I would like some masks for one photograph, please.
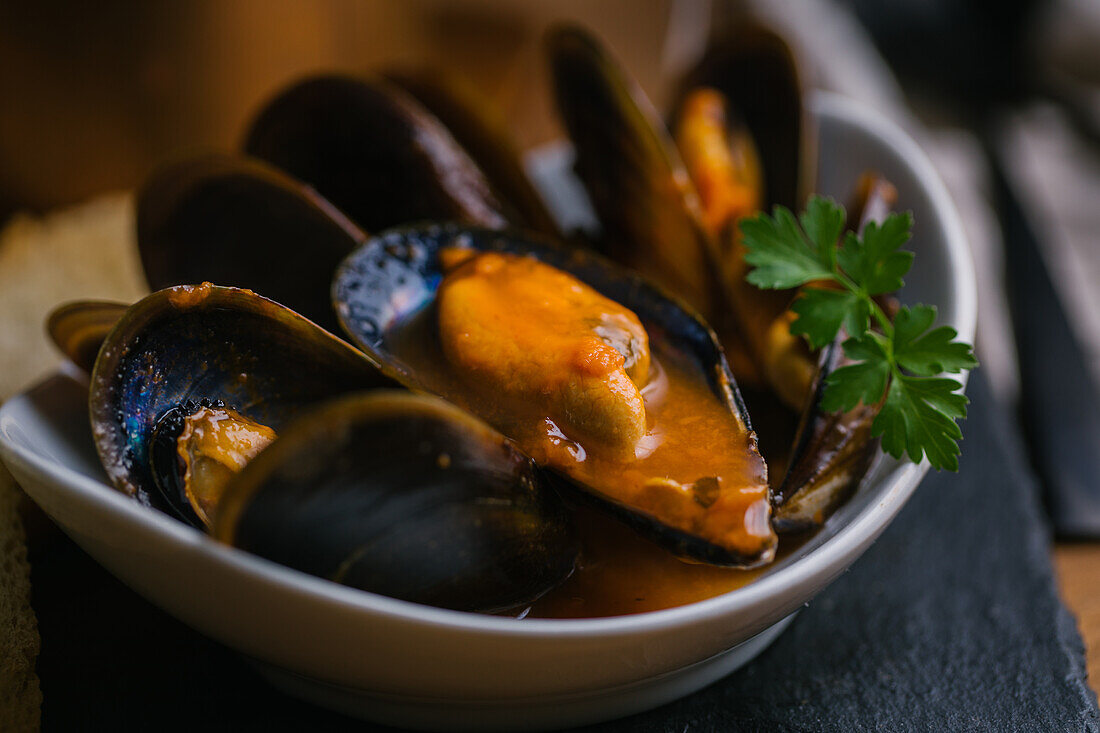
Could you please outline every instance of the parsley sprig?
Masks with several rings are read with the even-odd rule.
[[[747,262],[752,268],[746,279],[762,289],[803,288],[791,308],[797,315],[791,326],[791,333],[804,336],[813,348],[821,348],[835,340],[842,327],[848,334],[841,347],[852,363],[834,370],[827,378],[821,408],[828,412],[853,410],[858,404],[882,405],[872,425],[872,435],[882,437],[883,450],[898,459],[906,454],[916,464],[926,455],[933,468],[958,471],[960,429],[956,421],[966,416],[967,398],[958,392],[961,382],[937,375],[957,372],[978,366],[970,345],[955,340],[958,332],[948,326],[934,327],[936,307],[922,304],[900,308],[892,322],[873,297],[900,289],[915,255],[901,248],[911,237],[912,214],[890,214],[881,224],[868,223],[861,236],[843,231],[846,218],[844,209],[831,199],[814,195],[798,219],[784,206],[740,222]]]

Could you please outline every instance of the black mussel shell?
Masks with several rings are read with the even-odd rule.
[[[877,454],[879,440],[871,437],[871,427],[879,407],[860,405],[847,413],[825,413],[819,408],[827,376],[844,362],[839,339],[822,350],[810,400],[800,419],[786,474],[773,496],[774,511],[773,524],[778,532],[789,533],[807,530],[821,526],[831,513],[850,497],[871,466]]]
[[[452,74],[434,70],[408,70],[390,71],[384,77],[410,94],[442,123],[485,174],[499,200],[507,202],[510,210],[516,212],[509,222],[514,226],[555,235],[558,230],[541,197],[532,184],[523,167],[521,154],[499,109],[473,85]]]
[[[652,353],[698,375],[748,434],[754,452],[756,443],[744,405],[715,334],[691,309],[638,276],[587,250],[566,247],[534,234],[469,228],[454,224],[432,224],[418,228],[396,229],[373,237],[346,259],[337,271],[333,286],[333,299],[339,319],[353,341],[378,362],[388,375],[411,388],[429,392],[439,388],[422,380],[414,365],[402,359],[400,354],[411,324],[433,303],[442,275],[439,252],[444,247],[462,247],[482,251],[497,251],[530,256],[570,273],[607,297],[633,310],[647,330]],[[680,555],[715,564],[749,566],[770,560],[775,547],[766,548],[759,556],[747,557],[666,525],[613,499],[594,495],[595,490],[552,472],[555,483],[581,489],[582,495],[591,498],[648,537]]]
[[[214,534],[226,542],[282,564],[350,586],[409,601],[463,611],[496,612],[529,603],[571,575],[579,547],[564,507],[554,491],[542,487],[533,463],[485,423],[440,399],[390,391],[378,391],[335,400],[299,419],[233,479],[221,501]]]
[[[600,249],[611,258],[633,268],[689,301],[699,311],[712,318],[719,303],[714,263],[717,256],[714,244],[701,225],[698,198],[678,151],[663,122],[644,93],[599,40],[579,26],[563,25],[551,29],[546,38],[557,108],[576,153],[575,168],[588,193],[604,231],[599,242]]]
[[[60,306],[51,312],[47,319],[46,330],[54,344],[77,366],[90,374],[103,341],[129,307],[125,304],[103,301],[74,301]]]
[[[151,294],[128,309],[104,342],[92,371],[89,402],[93,437],[107,475],[118,490],[193,522],[197,520],[177,492],[161,492],[154,478],[149,453],[154,430],[163,417],[188,401],[220,400],[242,414],[277,431],[303,409],[343,393],[390,384],[366,355],[289,309],[246,290],[205,285],[175,287]]]
[[[262,161],[227,155],[209,155],[162,167],[144,185],[137,201],[137,228],[139,252],[150,288],[156,290],[177,285],[208,282],[250,289],[264,294],[332,330],[336,324],[326,292],[334,269],[344,256],[365,239],[365,234],[312,189]]]
[[[244,147],[247,153],[269,162],[314,187],[362,227],[371,232],[404,223],[425,220],[458,220],[482,226],[503,227],[511,218],[480,169],[439,120],[400,87],[382,80],[364,80],[336,75],[311,77],[287,88],[265,106],[248,131]]]

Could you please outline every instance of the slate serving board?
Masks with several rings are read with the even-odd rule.
[[[976,373],[968,390],[972,399],[960,474],[931,474],[893,524],[851,570],[810,603],[778,641],[749,666],[689,698],[637,716],[584,729],[595,732],[676,733],[722,731],[957,731],[1100,731],[1096,697],[1087,684],[1083,646],[1073,619],[1057,597],[1050,562],[1049,536],[1039,510],[1037,485],[1022,460],[1020,437]],[[42,639],[39,668],[44,696],[43,730],[381,730],[286,698],[267,686],[240,657],[186,627],[133,594],[68,541],[58,543],[34,563],[32,580]]]

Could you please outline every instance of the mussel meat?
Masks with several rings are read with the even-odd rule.
[[[714,333],[687,307],[640,278],[591,253],[527,234],[432,224],[421,228],[392,230],[368,240],[339,267],[332,289],[338,317],[351,338],[391,377],[415,389],[439,394],[487,420],[563,482],[580,490],[649,537],[682,556],[720,565],[753,566],[771,561],[777,543],[769,521],[767,475],[737,387]]]
[[[804,81],[797,57],[785,39],[774,30],[747,16],[740,16],[736,20],[715,29],[701,60],[680,82],[673,121],[675,125],[686,98],[699,89],[711,89],[721,94],[730,104],[729,114],[742,125],[757,151],[763,176],[762,207],[767,211],[778,204],[799,211],[811,191],[816,177],[816,133],[804,104]]]

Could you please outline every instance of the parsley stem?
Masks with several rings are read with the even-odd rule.
[[[834,279],[862,300],[881,328],[886,339],[884,346],[892,375],[900,377],[899,369],[894,356],[894,327],[887,315],[874,299],[842,270],[837,263],[833,263]]]
[[[856,284],[847,274],[842,271],[838,265],[834,265],[834,279],[860,298],[868,307],[890,342],[892,343],[894,331],[892,323],[880,306],[868,293]]]
[[[865,295],[866,301],[870,304],[871,310],[884,333],[892,344],[894,336],[894,331],[893,324],[883,310],[873,298]]]

